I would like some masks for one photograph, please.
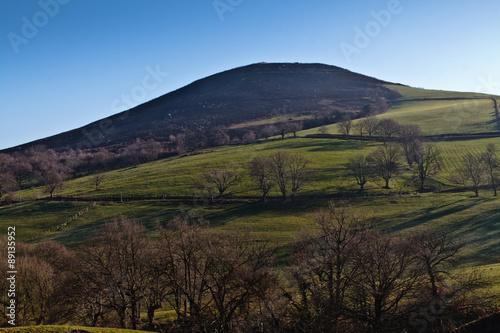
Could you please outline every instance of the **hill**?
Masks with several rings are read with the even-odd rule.
[[[189,134],[199,138],[209,134],[214,128],[221,127],[227,128],[230,136],[237,137],[250,130],[257,130],[268,121],[288,121],[289,119],[310,120],[306,127],[313,127],[319,121],[333,122],[335,117],[340,117],[346,113],[359,114],[365,104],[372,104],[384,112],[400,95],[396,91],[385,86],[386,82],[349,71],[338,67],[321,64],[279,63],[259,63],[222,72],[194,82],[184,87],[131,109],[80,128],[14,148],[6,151],[20,150],[32,145],[45,145],[49,148],[60,150],[82,148],[93,148],[119,145],[139,139],[153,138],[159,141],[169,140],[170,136],[182,133]]]

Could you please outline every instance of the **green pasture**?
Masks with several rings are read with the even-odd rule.
[[[460,133],[467,134],[499,131],[492,97],[498,100],[498,96],[481,94],[418,89],[404,86],[387,85],[388,88],[398,91],[402,95],[386,113],[376,116],[379,119],[392,119],[402,124],[418,124],[425,135],[435,135]],[[326,126],[329,134],[340,134],[337,123]],[[297,133],[301,136],[319,133],[319,128],[313,128]],[[351,134],[358,135],[354,129]],[[360,120],[354,120],[354,124]]]
[[[490,99],[481,99],[463,100],[458,99],[454,100],[438,100],[406,101],[396,102],[389,111],[376,117],[380,119],[392,119],[401,124],[418,124],[425,135],[435,135],[457,133],[481,133],[498,131],[498,125],[495,114],[493,101]]]
[[[55,191],[55,196],[67,196],[97,198],[103,198],[112,196],[116,198],[178,196],[203,197],[203,193],[194,186],[195,181],[200,175],[213,169],[226,167],[240,172],[243,176],[241,184],[232,190],[232,195],[260,195],[248,174],[248,161],[257,156],[265,156],[277,151],[304,154],[310,162],[311,173],[308,181],[298,195],[349,193],[357,191],[358,187],[352,179],[346,175],[345,164],[353,154],[368,154],[382,144],[378,142],[353,140],[296,138],[243,145],[226,146],[203,151],[192,155],[175,157],[140,165],[136,167],[117,170],[106,173],[106,177],[97,191],[92,183],[92,175],[67,181],[63,188]],[[500,138],[461,140],[435,142],[443,159],[443,171],[430,183],[431,189],[442,190],[451,185],[449,179],[462,152],[468,149],[485,150],[487,143],[493,143],[500,147]],[[411,170],[405,169],[401,176],[391,180],[391,186],[396,192],[401,189],[406,191],[418,189],[415,175]],[[24,200],[47,197],[42,186],[32,189],[19,191],[16,195]],[[366,189],[374,193],[387,193],[382,189],[383,181],[379,179],[368,183]],[[280,195],[276,187],[270,195]],[[409,183],[413,184],[409,187],[404,187]]]
[[[19,241],[29,241],[33,235],[41,235],[45,238],[56,240],[70,247],[77,246],[97,233],[106,223],[120,216],[126,216],[144,224],[149,232],[155,232],[157,226],[166,226],[174,216],[192,212],[209,220],[211,227],[222,232],[229,230],[239,229],[245,232],[251,230],[261,237],[271,239],[279,250],[279,255],[286,257],[288,248],[295,240],[300,230],[309,229],[314,225],[314,214],[327,203],[327,199],[316,200],[298,199],[294,202],[283,202],[279,200],[272,200],[265,204],[261,202],[250,202],[227,203],[220,205],[210,205],[199,202],[166,202],[162,201],[101,203],[96,206],[58,231],[50,231],[50,226],[59,222],[62,217],[69,217],[80,208],[79,204],[63,202],[53,202],[41,204],[36,202],[0,207],[0,228],[5,229],[10,225],[25,225],[16,229],[16,236]],[[350,205],[362,219],[379,229],[399,233],[403,236],[408,232],[423,230],[446,230],[467,244],[463,253],[464,257],[461,263],[464,267],[487,265],[500,263],[500,207],[498,199],[485,191],[480,198],[474,198],[468,193],[432,193],[405,195],[400,196],[396,194],[382,197],[364,197],[347,200],[344,203]],[[58,213],[46,217],[44,227],[35,222],[26,223],[27,215],[19,213],[20,209],[31,210],[33,214],[43,214],[48,210]]]

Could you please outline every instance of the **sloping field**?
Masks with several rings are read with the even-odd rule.
[[[302,229],[311,227],[314,222],[314,214],[327,203],[327,199],[315,200],[298,199],[295,203],[284,203],[280,201],[272,201],[265,204],[258,202],[227,203],[221,206],[214,206],[191,202],[180,203],[155,201],[145,202],[102,203],[58,231],[45,232],[43,227],[34,222],[17,229],[18,241],[29,241],[25,235],[39,234],[45,238],[57,240],[72,248],[93,236],[106,223],[119,216],[127,216],[145,225],[150,232],[155,232],[157,225],[166,226],[173,217],[191,211],[209,220],[212,227],[221,231],[237,228],[249,229],[259,234],[263,238],[269,237],[275,241],[281,255],[286,257],[288,246],[297,239],[297,235]],[[474,198],[468,193],[431,193],[417,195],[355,198],[345,201],[355,209],[357,213],[377,228],[403,234],[410,231],[443,229],[466,242],[464,257],[461,261],[463,267],[477,266],[500,263],[500,210],[497,199],[485,190],[480,198]],[[18,225],[24,221],[26,217],[17,213],[19,205],[0,208],[0,227],[5,228],[9,225]],[[66,203],[52,202],[47,204],[52,211],[58,211],[61,216],[70,216],[75,209]],[[42,214],[47,207],[35,203],[23,204],[23,208],[32,210]],[[50,225],[56,218],[48,215],[46,221]]]
[[[457,133],[466,134],[491,132],[498,131],[498,125],[495,114],[494,105],[491,99],[455,99],[451,100],[432,100],[410,101],[399,101],[394,103],[394,106],[386,113],[376,117],[382,119],[390,118],[402,124],[415,124],[419,125],[425,135],[436,135]]]
[[[383,114],[375,116],[380,119],[390,118],[402,124],[418,124],[425,135],[459,134],[473,134],[491,132],[500,132],[499,125],[492,98],[498,99],[498,96],[494,96],[482,94],[427,90],[395,85],[386,85],[386,87],[399,92],[402,96],[393,103],[393,107]],[[333,134],[339,134],[337,124],[327,125],[328,133]],[[318,127],[299,132],[301,136],[318,133]],[[354,129],[351,133],[356,134]]]

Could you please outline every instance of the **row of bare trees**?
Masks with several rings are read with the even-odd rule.
[[[360,154],[351,156],[345,166],[349,175],[356,180],[362,193],[365,185],[369,180],[383,179],[385,183],[385,188],[389,188],[389,181],[403,172],[406,167],[413,173],[413,179],[409,182],[418,181],[420,185],[420,190],[424,190],[428,179],[438,174],[441,170],[444,163],[442,156],[434,143],[426,142],[418,126],[414,125],[401,125],[390,119],[379,120],[376,126],[379,135],[384,138],[384,145],[379,147],[373,152],[367,155]],[[460,152],[457,160],[453,158],[447,162],[452,169],[452,175],[448,181],[454,184],[469,188],[478,196],[480,187],[488,184],[493,190],[496,197],[499,178],[500,162],[497,155],[498,151],[495,145],[491,143],[486,146],[484,151],[470,149]],[[364,122],[370,122],[374,118],[365,118]]]
[[[51,241],[43,242],[34,248],[18,243],[16,299],[17,325],[36,325],[64,323],[70,320],[89,326],[118,326],[123,328],[156,327],[155,311],[159,309],[172,309],[177,319],[171,324],[181,331],[232,332],[234,327],[247,318],[275,288],[278,275],[271,270],[274,250],[270,242],[257,238],[250,233],[243,234],[235,232],[220,233],[214,231],[201,219],[189,225],[186,220],[178,217],[166,228],[160,228],[154,236],[147,234],[143,226],[125,218],[109,223],[93,240],[86,243],[77,252],[70,252],[64,246]],[[1,310],[4,315],[9,301],[3,294]],[[0,283],[3,290],[8,290],[5,276]],[[147,313],[147,325],[141,322],[141,313]],[[2,275],[7,271],[6,263],[2,261]]]
[[[265,203],[271,190],[276,187],[284,198],[290,197],[293,200],[298,192],[306,182],[310,173],[309,162],[303,154],[297,153],[293,154],[281,151],[265,156],[255,157],[249,163],[247,169],[255,189],[259,190],[262,195],[262,199]],[[221,199],[230,195],[232,190],[242,182],[243,174],[236,165],[211,170],[203,174],[195,180],[195,187],[201,190],[204,196],[212,199],[216,198]]]
[[[454,164],[455,171],[452,177],[452,181],[455,183],[471,189],[477,198],[479,195],[479,190],[482,186],[487,184],[490,185],[494,192],[494,196],[497,196],[497,186],[499,182],[500,161],[497,156],[498,150],[494,144],[490,143],[486,147],[485,151],[475,150],[467,150],[461,153],[458,160]]]
[[[331,203],[315,215],[316,227],[300,235],[287,266],[275,265],[276,244],[247,230],[220,232],[209,228],[207,222],[200,218],[175,218],[166,228],[160,228],[152,235],[141,225],[124,217],[109,223],[94,238],[74,252],[57,243],[48,240],[34,247],[18,244],[18,272],[16,302],[19,325],[66,323],[70,321],[89,326],[116,326],[134,328],[148,327],[173,332],[385,332],[394,330],[443,332],[470,318],[476,309],[470,293],[479,283],[478,276],[453,270],[462,245],[443,232],[423,232],[399,237],[377,231],[368,225],[349,207]],[[171,321],[156,323],[155,314],[160,309],[174,311]],[[2,294],[0,311],[4,311],[8,301]],[[0,284],[6,288],[8,281],[2,277]],[[147,322],[141,321],[141,314],[147,315]],[[432,318],[422,312],[426,307]],[[441,307],[429,309],[429,304]],[[8,272],[4,266],[0,274]]]
[[[377,136],[383,138],[384,142],[389,141],[399,134],[405,134],[401,131],[404,131],[398,123],[392,119],[380,119],[373,117],[368,117],[360,120],[355,123],[349,118],[344,120],[337,125],[341,134],[348,139],[354,131],[358,136],[371,138]]]
[[[404,169],[404,160],[405,150],[398,144],[391,142],[379,147],[373,153],[366,155],[359,154],[350,157],[346,165],[347,173],[356,180],[362,193],[366,183],[371,180],[382,178],[385,183],[385,188],[390,188],[389,183],[391,179],[399,175]],[[415,179],[418,179],[420,183],[420,190],[424,190],[426,182],[429,178],[436,175],[441,169],[442,162],[438,151],[434,144],[430,143],[418,143],[412,148],[410,164],[408,163],[409,169],[413,172]]]
[[[55,191],[63,186],[64,181],[70,178],[109,169],[115,167],[129,165],[135,165],[157,159],[165,150],[162,144],[152,139],[147,140],[137,140],[121,149],[115,153],[103,148],[92,151],[76,150],[57,152],[52,149],[47,149],[43,146],[34,146],[23,152],[17,152],[10,154],[0,154],[0,197],[7,193],[35,186],[43,186],[46,193],[52,197]]]

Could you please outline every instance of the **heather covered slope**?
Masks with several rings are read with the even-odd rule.
[[[69,148],[91,148],[123,144],[139,138],[143,139],[152,138],[160,141],[167,140],[169,136],[187,132],[206,133],[218,126],[234,128],[238,125],[283,116],[287,119],[299,115],[308,118],[328,118],[334,113],[359,113],[366,104],[383,104],[384,109],[400,96],[397,92],[383,85],[388,83],[337,67],[320,64],[311,64],[259,63],[230,70],[207,77],[127,111],[74,130],[40,140],[30,144],[42,144],[50,148],[62,149]],[[229,134],[237,135],[238,129]]]

